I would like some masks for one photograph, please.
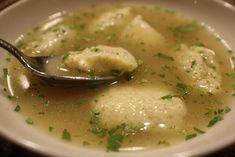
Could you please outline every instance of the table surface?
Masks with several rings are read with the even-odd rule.
[[[35,153],[27,150],[18,146],[13,143],[12,143],[5,139],[0,137],[0,156],[3,157],[16,157],[20,156],[25,157],[43,157],[42,155],[38,154]],[[211,154],[204,156],[207,157],[216,157],[214,156],[223,157],[234,157],[235,155],[235,142],[234,144],[220,150]],[[0,11],[9,5],[15,2],[17,0],[0,0]],[[229,3],[234,5],[235,7],[235,0],[224,0],[227,1]]]

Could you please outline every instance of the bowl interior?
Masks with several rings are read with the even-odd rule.
[[[105,152],[87,149],[69,144],[43,133],[39,130],[26,124],[21,115],[13,111],[14,107],[8,99],[3,94],[3,90],[0,90],[0,97],[1,101],[0,110],[0,133],[15,142],[29,149],[52,156],[76,156],[79,154],[86,156],[136,156],[182,156],[201,155],[225,146],[235,141],[235,126],[231,124],[235,118],[235,109],[233,106],[231,112],[226,116],[225,120],[220,123],[208,131],[207,134],[201,136],[195,139],[167,148],[159,150],[150,150],[135,152],[105,153]],[[60,0],[42,0],[38,1],[30,0],[22,0],[4,10],[0,14],[0,37],[13,43],[22,33],[26,32],[42,21],[48,18],[48,16],[64,10],[72,10],[92,4],[110,3],[114,3],[116,0],[104,0],[100,1],[90,0],[82,1],[72,0],[68,1]],[[155,4],[161,7],[174,10],[183,15],[186,15],[202,22],[205,22],[209,29],[213,29],[224,39],[224,43],[230,45],[231,49],[235,50],[235,40],[234,36],[235,32],[235,9],[229,4],[216,0],[179,0],[175,1],[169,0],[148,0],[144,1],[138,0],[133,0],[131,1],[125,1],[125,3],[133,2],[140,3]],[[5,57],[8,55],[1,50],[0,57],[0,69],[6,67]],[[0,89],[4,88],[4,84],[0,82]]]

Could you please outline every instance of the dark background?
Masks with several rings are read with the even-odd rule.
[[[25,157],[45,157],[43,156],[25,149],[12,143],[6,139],[4,139],[0,134],[0,157],[20,157],[18,156]],[[204,157],[235,157],[235,142],[234,144],[229,146],[214,153],[210,154]],[[4,9],[6,7],[18,0],[0,0],[0,11]],[[227,1],[229,3],[233,4],[235,7],[235,0],[224,0]]]

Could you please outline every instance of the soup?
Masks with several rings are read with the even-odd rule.
[[[138,66],[133,71],[124,73],[122,77],[115,82],[98,85],[93,85],[77,87],[57,87],[41,80],[30,73],[17,61],[13,58],[6,58],[10,61],[8,68],[3,70],[8,80],[8,89],[3,89],[8,93],[7,97],[15,103],[15,111],[23,115],[27,124],[32,125],[53,136],[72,143],[86,147],[104,149],[109,151],[134,150],[167,147],[199,136],[223,119],[225,115],[229,112],[233,94],[233,80],[234,80],[232,51],[223,44],[223,40],[213,32],[207,29],[205,25],[177,14],[173,11],[162,9],[156,6],[148,6],[119,4],[115,5],[93,6],[84,10],[66,13],[62,12],[60,16],[49,20],[34,28],[29,32],[21,36],[17,41],[17,45],[26,55],[35,56],[52,56],[58,59],[48,62],[47,70],[58,75],[81,75],[85,74],[95,79],[96,75],[89,71],[82,71],[77,67],[64,66],[65,60],[74,52],[81,54],[87,49],[96,48],[100,45],[104,47],[121,48],[133,55]],[[110,75],[119,74],[119,69],[108,69]]]

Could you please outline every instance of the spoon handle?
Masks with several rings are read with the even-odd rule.
[[[14,46],[6,41],[0,38],[0,47],[1,47],[6,50],[18,59],[23,65],[27,65],[26,61],[25,60],[26,56],[19,50]]]

